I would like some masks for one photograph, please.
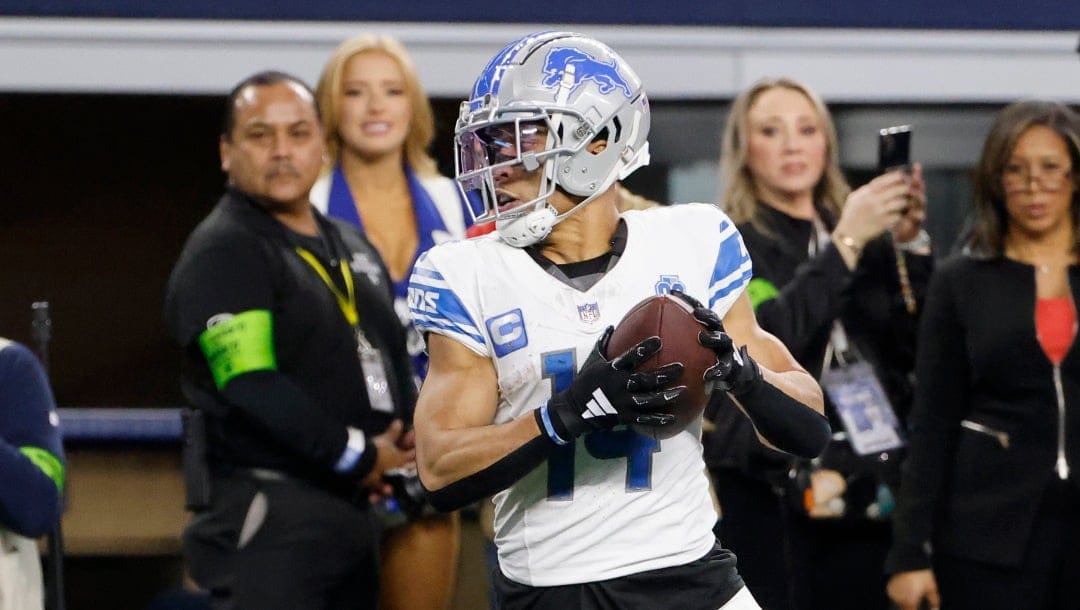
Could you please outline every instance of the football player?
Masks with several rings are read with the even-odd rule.
[[[622,354],[607,353],[609,330],[634,304],[653,294],[673,293],[690,302],[703,326],[700,342],[717,352],[717,363],[704,376],[712,387],[728,392],[750,416],[763,439],[781,449],[812,457],[824,447],[829,435],[819,387],[779,341],[758,326],[745,291],[752,265],[733,223],[714,205],[692,204],[619,212],[617,182],[648,162],[649,103],[638,77],[616,53],[596,40],[573,33],[544,32],[512,42],[489,62],[464,102],[455,129],[458,183],[486,204],[476,223],[495,222],[496,231],[486,236],[437,246],[417,262],[408,293],[413,319],[427,339],[431,366],[415,412],[418,467],[434,505],[447,511],[494,494],[499,571],[495,588],[499,608],[678,608],[739,610],[759,607],[738,576],[733,555],[722,548],[711,532],[716,519],[701,456],[701,418],[665,441],[635,432],[626,425],[671,426],[675,418],[664,411],[683,391],[682,365],[673,361],[648,374],[635,368],[659,349],[659,338],[651,338]]]

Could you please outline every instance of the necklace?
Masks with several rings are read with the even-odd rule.
[[[1050,241],[1034,242],[1029,240],[1013,239],[1006,239],[1005,255],[1010,258],[1020,263],[1032,266],[1037,274],[1048,274],[1052,271],[1065,269],[1076,263],[1076,257],[1072,250],[1072,238],[1070,234],[1068,242],[1058,239]]]
[[[906,309],[908,313],[914,315],[917,310],[917,305],[909,275],[904,252],[899,245],[894,243],[894,252],[902,296]]]
[[[1067,267],[1072,264],[1069,260],[1062,261],[1040,262],[1030,259],[1016,259],[1020,262],[1032,266],[1035,270],[1037,274],[1045,275],[1050,273],[1055,270],[1059,270]]]

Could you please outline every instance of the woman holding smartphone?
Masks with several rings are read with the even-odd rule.
[[[853,192],[839,170],[836,134],[827,108],[809,88],[793,79],[763,79],[735,98],[724,133],[721,158],[722,205],[738,226],[751,257],[754,276],[747,289],[762,327],[779,337],[808,371],[821,378],[826,370],[839,371],[848,383],[881,388],[889,404],[848,405],[847,415],[863,413],[866,426],[847,426],[835,403],[826,405],[835,432],[874,430],[898,442],[882,444],[868,459],[857,456],[852,448],[874,439],[863,437],[834,442],[819,463],[801,462],[760,445],[748,421],[726,405],[716,405],[716,428],[706,439],[706,455],[721,504],[720,539],[739,556],[739,571],[762,607],[778,610],[838,609],[870,610],[887,608],[882,567],[889,540],[887,484],[885,460],[897,459],[901,424],[881,414],[903,417],[910,399],[916,318],[920,298],[933,263],[923,226],[926,202],[920,166],[886,172]]]

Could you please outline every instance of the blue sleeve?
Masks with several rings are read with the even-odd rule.
[[[708,306],[716,310],[726,311],[745,288],[752,276],[752,266],[750,257],[740,234],[730,219],[725,216],[719,226],[719,245],[710,282]]]
[[[459,296],[448,283],[443,275],[432,263],[429,251],[418,260],[410,279],[408,300],[413,323],[421,334],[434,333],[446,335],[455,339],[480,354],[486,354],[487,350],[484,335]]]
[[[37,537],[45,534],[59,521],[61,510],[61,491],[64,479],[64,458],[54,401],[44,369],[28,349],[17,343],[0,344],[0,526],[29,537]]]

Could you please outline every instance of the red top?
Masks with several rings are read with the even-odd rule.
[[[1076,312],[1070,297],[1053,298],[1037,299],[1035,317],[1037,336],[1040,345],[1050,361],[1055,365],[1060,365],[1068,351],[1076,334]]]

